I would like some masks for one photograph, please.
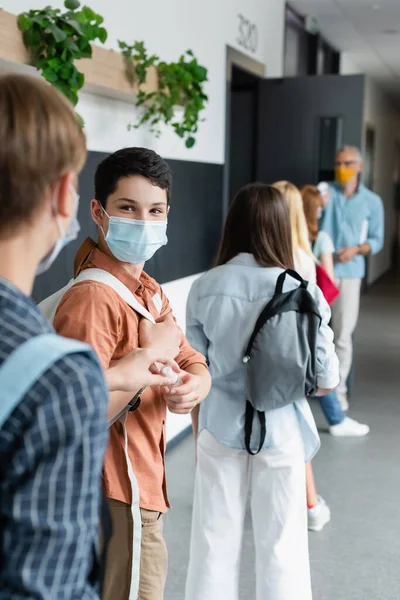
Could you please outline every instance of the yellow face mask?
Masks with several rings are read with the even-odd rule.
[[[354,167],[350,167],[342,166],[342,165],[335,168],[335,178],[338,183],[342,185],[345,185],[351,181],[351,180],[357,176],[357,172],[355,168]]]

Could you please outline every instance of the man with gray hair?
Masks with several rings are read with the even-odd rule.
[[[351,369],[353,353],[352,336],[356,327],[359,313],[361,282],[365,275],[365,256],[378,254],[384,246],[384,210],[381,198],[361,184],[361,175],[364,167],[362,155],[358,148],[346,145],[337,152],[335,164],[335,182],[329,185],[329,199],[321,219],[320,229],[330,235],[334,244],[335,275],[340,292],[338,299],[332,306],[332,324],[335,335],[336,349],[340,365],[340,383],[337,390],[338,396],[344,410],[348,410],[347,389],[347,380]]]

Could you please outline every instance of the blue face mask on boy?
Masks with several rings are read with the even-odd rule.
[[[52,250],[42,259],[38,266],[36,273],[38,275],[43,273],[49,269],[54,262],[61,251],[64,247],[77,238],[80,230],[80,225],[77,216],[79,205],[79,195],[71,185],[70,191],[75,196],[76,202],[75,214],[69,226],[65,232],[63,230],[58,216],[56,217],[58,229],[59,229],[60,235]],[[54,207],[57,200],[53,200]]]
[[[161,221],[148,221],[117,217],[109,215],[102,206],[102,209],[109,219],[108,230],[106,236],[102,230],[105,240],[110,250],[115,257],[122,262],[133,264],[140,264],[150,260],[158,249],[167,244],[168,240],[166,233],[167,225],[167,220]]]

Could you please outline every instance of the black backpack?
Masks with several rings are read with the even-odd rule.
[[[243,361],[246,366],[246,376],[245,383],[246,393],[245,446],[248,453],[252,455],[258,454],[262,448],[266,435],[265,412],[281,408],[301,398],[314,395],[317,389],[316,376],[316,352],[318,331],[321,324],[321,316],[315,301],[307,289],[308,283],[301,278],[299,274],[292,270],[288,270],[279,275],[273,297],[260,314],[248,344]],[[254,412],[257,412],[261,428],[258,450],[254,452],[250,448]],[[287,275],[299,281],[300,285],[291,291],[283,293],[283,286]]]

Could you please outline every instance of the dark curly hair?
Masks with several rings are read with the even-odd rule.
[[[170,168],[166,161],[153,151],[149,149],[137,147],[124,148],[110,155],[101,162],[97,168],[95,175],[95,196],[105,209],[108,197],[115,191],[119,180],[127,177],[139,175],[146,178],[154,185],[166,191],[169,205],[172,182],[172,173]]]

